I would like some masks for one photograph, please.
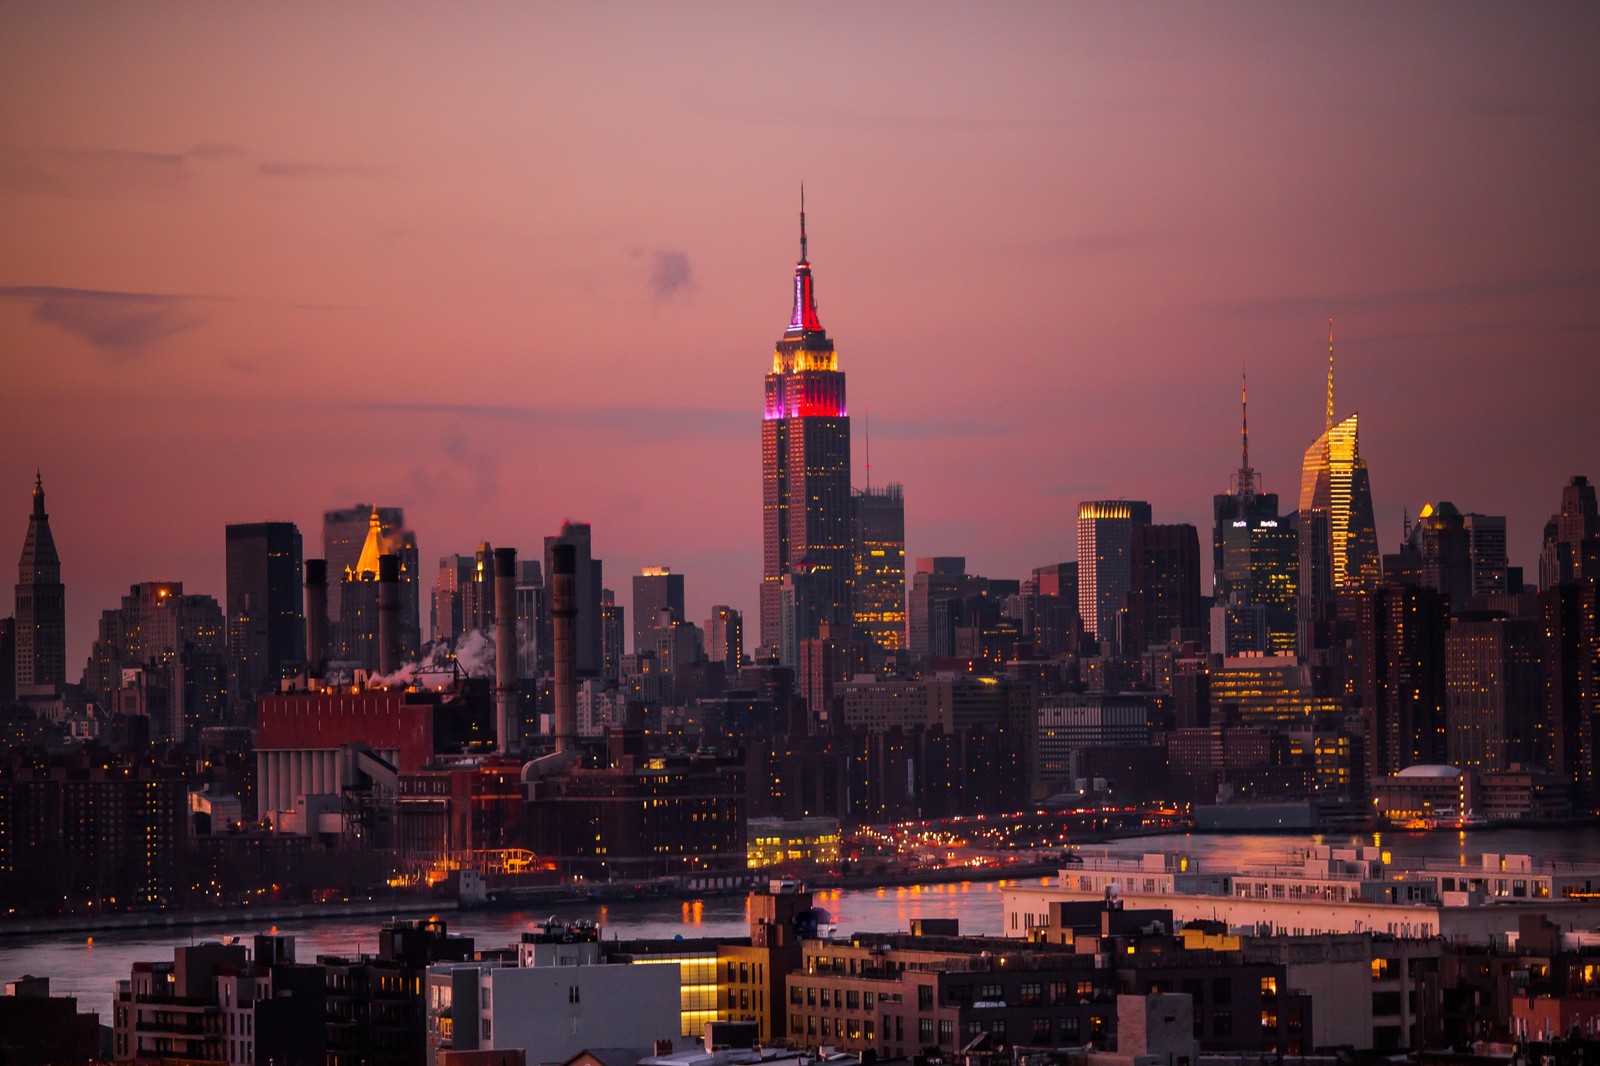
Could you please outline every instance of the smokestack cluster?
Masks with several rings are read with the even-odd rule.
[[[400,594],[400,562],[397,555],[380,555],[378,562],[377,604],[378,610],[379,675],[387,677],[399,671],[401,651]]]
[[[555,746],[557,753],[577,749],[576,707],[577,677],[576,618],[577,614],[576,579],[576,546],[569,544],[555,544],[552,549],[551,606],[553,638],[555,723]]]
[[[306,559],[304,563],[306,610],[306,672],[308,678],[320,679],[325,677],[327,661],[328,592],[327,579],[327,562],[323,559]]]
[[[495,698],[497,751],[503,756],[521,747],[516,708],[519,691],[515,596],[516,550],[512,548],[497,548],[493,552],[496,674]]]

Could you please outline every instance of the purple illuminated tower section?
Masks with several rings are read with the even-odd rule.
[[[762,448],[764,569],[760,597],[760,640],[768,650],[815,636],[822,621],[845,627],[851,622],[850,443],[844,375],[838,368],[836,351],[818,319],[812,273],[807,254],[803,191],[800,217],[801,255],[795,270],[791,321],[775,348],[771,372],[766,377]],[[798,571],[804,576],[785,605],[784,582]],[[791,611],[792,640],[784,642],[784,611]]]

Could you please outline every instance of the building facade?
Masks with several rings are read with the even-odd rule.
[[[801,255],[795,271],[791,321],[776,346],[771,371],[766,377],[762,445],[763,514],[763,579],[760,591],[760,643],[766,648],[783,645],[784,583],[802,567],[806,580],[793,583],[794,594],[807,602],[793,605],[797,628],[792,644],[815,636],[816,626],[825,620],[848,626],[852,621],[853,560],[851,547],[850,436],[844,373],[839,370],[835,348],[818,319],[811,269],[807,254],[803,206],[801,214]]]
[[[45,507],[45,497],[41,477],[36,476],[27,536],[19,562],[19,578],[15,590],[15,685],[19,691],[34,686],[62,685],[66,678],[65,651],[65,599],[58,556]]]

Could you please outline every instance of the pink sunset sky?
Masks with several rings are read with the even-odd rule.
[[[753,612],[760,569],[759,448],[762,378],[789,313],[799,183],[805,182],[819,309],[848,376],[857,484],[865,480],[864,422],[870,414],[872,481],[905,484],[908,555],[965,554],[973,571],[1007,578],[1073,555],[1076,502],[1111,495],[1150,500],[1157,521],[1208,524],[1210,500],[1238,465],[1238,373],[1250,369],[1251,459],[1270,489],[1294,499],[1301,453],[1322,429],[1328,317],[1337,320],[1339,413],[1359,409],[1384,551],[1425,500],[1508,517],[1512,563],[1533,567],[1543,524],[1570,475],[1600,476],[1600,7],[1592,4],[70,4],[0,7],[0,365],[0,511],[20,552],[35,468],[42,469],[68,593],[69,678],[77,679],[99,616],[133,581],[167,579],[222,598],[225,523],[293,519],[317,556],[322,510],[364,501],[405,507],[430,583],[436,557],[487,541],[531,551],[566,518],[592,521],[609,583],[628,602],[631,572],[660,562],[686,574],[691,620],[719,602]]]

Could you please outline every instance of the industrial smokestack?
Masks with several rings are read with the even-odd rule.
[[[306,559],[304,563],[306,610],[306,671],[308,679],[322,679],[326,674],[328,609],[327,564],[325,559]]]
[[[383,555],[378,557],[378,586],[377,590],[379,658],[378,673],[383,677],[388,677],[399,671],[401,646],[399,560],[397,555]]]
[[[577,745],[576,710],[577,677],[576,618],[576,547],[570,544],[555,544],[552,549],[551,606],[553,637],[555,723],[555,744],[557,753],[575,749]]]
[[[496,674],[496,736],[498,753],[507,754],[520,747],[520,739],[516,706],[519,693],[519,660],[516,632],[515,588],[516,552],[515,548],[497,548],[493,552]]]

